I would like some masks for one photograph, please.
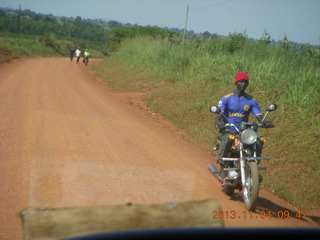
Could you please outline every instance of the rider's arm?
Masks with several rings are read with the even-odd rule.
[[[219,102],[218,105],[218,107],[221,111],[217,116],[215,119],[215,124],[219,127],[217,128],[221,128],[225,126],[224,115],[223,115],[224,113],[227,109],[227,104],[228,106],[227,102],[228,102],[226,98],[224,97],[222,97]]]
[[[262,124],[262,119],[263,119],[262,115],[257,115],[256,118],[260,124],[261,122]]]
[[[223,127],[225,124],[223,120],[223,116],[221,112],[220,115],[219,113],[215,119],[215,123],[218,127],[219,128]]]

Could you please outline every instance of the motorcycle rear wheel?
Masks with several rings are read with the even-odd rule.
[[[246,168],[246,184],[243,188],[243,200],[245,204],[246,209],[249,211],[253,211],[255,210],[258,197],[259,193],[259,180],[258,167],[256,162],[252,161],[253,162],[248,162]]]

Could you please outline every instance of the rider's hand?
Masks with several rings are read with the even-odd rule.
[[[215,121],[214,121],[217,127],[220,129],[223,127],[224,127],[225,124],[222,118],[222,116],[220,113],[215,119]]]
[[[220,122],[216,122],[217,127],[220,129],[224,127],[225,125],[226,124],[222,121],[218,121]]]
[[[267,120],[263,121],[262,125],[263,123],[263,127],[267,128],[271,128],[275,127],[273,123],[270,121],[265,121]]]

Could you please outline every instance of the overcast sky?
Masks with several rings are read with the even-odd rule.
[[[246,31],[249,37],[259,39],[265,30],[270,34],[272,39],[281,41],[286,33],[289,40],[301,43],[308,43],[320,45],[320,0],[0,0],[0,7],[8,7],[17,9],[21,3],[21,9],[28,9],[40,13],[71,17],[81,16],[83,18],[113,20],[126,23],[164,27],[174,27],[183,29],[185,24],[187,4],[189,5],[188,30],[192,30],[197,33],[206,31],[223,35],[236,32],[238,33]]]

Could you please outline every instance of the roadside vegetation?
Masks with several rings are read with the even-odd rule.
[[[157,39],[150,37],[139,37],[122,40],[120,48],[109,58],[95,67],[98,74],[104,78],[112,88],[118,91],[145,91],[150,93],[145,95],[145,101],[152,110],[161,114],[165,118],[174,123],[175,127],[187,133],[187,139],[209,153],[217,141],[217,130],[214,126],[213,121],[215,116],[209,112],[209,107],[217,104],[221,96],[234,90],[233,78],[237,72],[242,71],[249,73],[250,83],[247,92],[255,96],[263,110],[271,103],[277,103],[279,108],[276,112],[270,113],[268,117],[277,127],[273,129],[261,129],[260,133],[268,138],[263,155],[273,157],[266,165],[269,169],[265,172],[261,171],[264,176],[263,185],[280,197],[285,199],[301,210],[319,209],[320,192],[317,184],[320,182],[320,167],[318,159],[319,147],[318,141],[320,130],[320,108],[318,100],[320,96],[320,61],[319,48],[306,45],[302,45],[298,48],[291,46],[284,35],[283,43],[273,45],[268,38],[262,37],[260,41],[253,41],[248,39],[245,33],[234,33],[225,38],[206,39],[199,36],[184,42],[172,37]]]
[[[6,33],[0,32],[0,63],[3,62],[9,61],[16,58],[22,58],[39,56],[46,57],[69,57],[69,52],[71,47],[75,48],[79,47],[82,49],[89,48],[92,56],[96,58],[102,58],[107,55],[107,51],[104,46],[104,44],[81,39],[63,38],[59,37],[54,34],[38,35],[19,34],[13,33]]]
[[[4,62],[19,57],[29,57],[40,56],[47,57],[52,56],[59,57],[63,56],[68,57],[71,46],[74,48],[79,47],[83,49],[89,48],[92,56],[98,58],[102,58],[108,54],[105,44],[107,33],[107,23],[87,19],[83,19],[79,16],[75,18],[57,17],[50,15],[39,14],[28,10],[22,10],[6,9],[0,8],[0,62]]]
[[[97,58],[103,58],[116,48],[120,46],[121,40],[136,36],[138,31],[140,35],[151,36],[155,38],[176,34],[173,31],[165,30],[155,27],[143,27],[136,25],[128,24],[123,24],[116,21],[107,21],[100,19],[84,19],[80,16],[74,17],[58,17],[51,14],[40,14],[27,9],[22,10],[5,8],[0,8],[0,62],[8,61],[16,57],[49,56],[69,56],[69,51],[71,47],[79,47],[83,49],[88,48],[92,57]]]

